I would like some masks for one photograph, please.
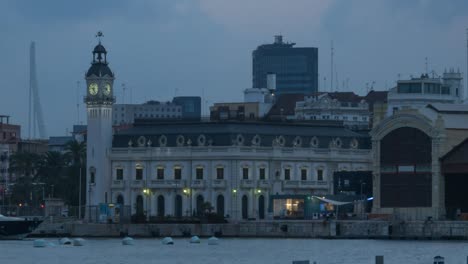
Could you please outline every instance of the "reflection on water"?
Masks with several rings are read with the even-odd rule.
[[[135,246],[122,246],[120,239],[87,239],[84,247],[78,247],[57,245],[52,247],[42,248],[33,248],[33,241],[0,241],[0,263],[34,263],[38,264],[67,263],[73,264],[84,263],[112,264],[127,263],[201,263],[205,264],[226,263],[254,263],[281,264],[292,263],[292,260],[306,260],[315,261],[319,264],[346,263],[374,263],[376,255],[384,255],[385,264],[396,263],[432,263],[435,256],[440,255],[444,257],[447,264],[460,263],[466,263],[468,252],[468,243],[457,241],[406,241],[374,240],[332,240],[310,239],[238,239],[220,238],[220,245],[208,245],[207,239],[202,239],[202,244],[190,244],[188,239],[175,239],[175,245],[170,246],[162,245],[160,239],[135,239]],[[58,240],[49,238],[47,240],[58,245]]]

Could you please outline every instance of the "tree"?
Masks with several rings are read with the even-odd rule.
[[[67,143],[65,156],[68,164],[68,173],[67,188],[68,192],[66,197],[66,201],[70,204],[75,206],[79,205],[78,196],[79,196],[80,176],[81,172],[81,205],[85,204],[86,198],[86,146],[84,142],[79,142],[74,140]]]
[[[66,171],[67,165],[65,157],[62,153],[55,151],[49,151],[44,154],[41,158],[38,167],[37,175],[36,180],[36,184],[41,184],[44,189],[44,194],[46,197],[51,196],[62,198],[67,191],[65,188],[67,186],[64,184],[67,180],[67,176]],[[54,192],[52,194],[52,187]]]
[[[23,204],[26,203],[32,204],[32,197],[33,181],[37,171],[37,166],[40,158],[38,154],[33,153],[23,152],[18,152],[11,155],[10,160],[9,171],[15,175],[16,181],[13,188],[11,198],[11,202],[16,203],[14,204],[21,203]]]

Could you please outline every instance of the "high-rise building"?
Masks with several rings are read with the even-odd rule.
[[[310,94],[318,91],[318,48],[310,47],[294,47],[295,43],[291,43],[283,42],[282,36],[275,36],[275,40],[273,44],[265,44],[259,46],[252,52],[253,88],[266,88],[267,84],[267,77],[268,73],[276,73],[276,95],[296,93]]]

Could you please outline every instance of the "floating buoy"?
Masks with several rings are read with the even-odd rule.
[[[201,241],[199,237],[197,236],[192,236],[190,240],[190,243],[200,243]]]
[[[85,240],[81,238],[76,238],[74,239],[73,240],[73,245],[76,246],[84,246]]]
[[[66,238],[61,238],[59,241],[60,245],[72,245],[72,240],[68,239],[70,238],[64,237]]]
[[[33,246],[36,247],[45,247],[49,244],[43,239],[37,239],[33,241]]]
[[[126,237],[122,239],[122,245],[134,245],[134,239],[130,237]]]
[[[219,243],[219,239],[213,236],[214,237],[210,237],[208,240],[208,245],[218,245]]]
[[[162,244],[165,245],[173,245],[174,243],[173,239],[170,237],[166,237],[162,240]]]

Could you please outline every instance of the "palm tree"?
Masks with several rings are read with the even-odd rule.
[[[42,156],[38,165],[38,168],[36,180],[36,184],[43,184],[46,191],[44,194],[46,196],[50,195],[52,187],[53,185],[55,191],[52,195],[63,199],[63,195],[67,192],[65,183],[67,179],[66,170],[66,165],[67,165],[65,157],[62,153],[55,151],[49,151]]]
[[[13,154],[10,158],[9,171],[14,174],[15,178],[15,186],[14,184],[11,200],[14,203],[32,203],[32,191],[33,185],[32,185],[37,169],[37,165],[39,161],[39,155],[34,153],[22,152],[18,152]]]
[[[66,151],[65,155],[69,166],[68,172],[69,178],[67,182],[68,184],[68,190],[69,190],[67,199],[70,204],[77,205],[83,205],[85,202],[86,192],[85,188],[81,188],[81,201],[78,200],[80,186],[86,186],[86,163],[85,165],[86,157],[86,146],[84,142],[79,142],[74,140],[67,143],[66,147]]]

